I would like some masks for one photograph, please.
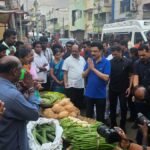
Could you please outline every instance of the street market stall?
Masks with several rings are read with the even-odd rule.
[[[30,148],[33,150],[62,150],[60,149],[67,150],[113,150],[115,146],[114,144],[108,144],[105,139],[105,138],[101,136],[97,133],[97,128],[103,123],[96,121],[97,120],[87,118],[80,115],[80,110],[73,105],[69,98],[68,98],[63,94],[55,92],[45,92],[41,94],[42,100],[43,98],[41,105],[41,119],[40,117],[38,121],[35,121],[29,122],[28,127],[28,133]]]

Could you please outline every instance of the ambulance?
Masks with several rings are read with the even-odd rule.
[[[117,23],[106,24],[104,25],[102,30],[101,41],[105,41],[110,42],[116,40],[127,40],[134,44],[140,40],[142,40],[144,42],[150,41],[150,20],[127,20],[129,21],[115,22]]]

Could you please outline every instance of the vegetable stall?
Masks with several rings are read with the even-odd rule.
[[[115,145],[107,143],[104,137],[100,136],[97,132],[97,127],[101,125],[101,122],[96,121],[96,120],[84,117],[80,115],[80,110],[74,106],[70,99],[68,98],[63,94],[55,92],[43,92],[45,93],[41,93],[42,102],[41,103],[41,119],[40,117],[38,121],[29,122],[29,123],[27,127],[29,142],[30,149],[37,150],[62,150],[60,149],[67,150],[113,150],[115,146]]]

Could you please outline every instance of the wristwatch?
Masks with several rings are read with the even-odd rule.
[[[147,146],[145,145],[142,146],[143,150],[147,150]]]

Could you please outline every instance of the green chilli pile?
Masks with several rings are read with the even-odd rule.
[[[52,124],[44,124],[42,125],[38,125],[33,129],[32,133],[37,143],[41,145],[45,143],[53,142],[55,138],[55,126]]]
[[[63,126],[64,132],[64,138],[71,144],[72,150],[113,150],[115,146],[116,145],[109,144],[106,142],[104,138],[100,136],[97,132],[97,127],[102,123],[98,122],[92,124],[88,124],[86,121],[82,121],[78,119],[71,117],[67,117],[69,118],[65,118],[60,121],[62,128]]]
[[[42,100],[41,105],[47,107],[52,107],[55,102],[60,100],[66,97],[64,94],[57,92],[42,92],[40,93],[41,95]]]

